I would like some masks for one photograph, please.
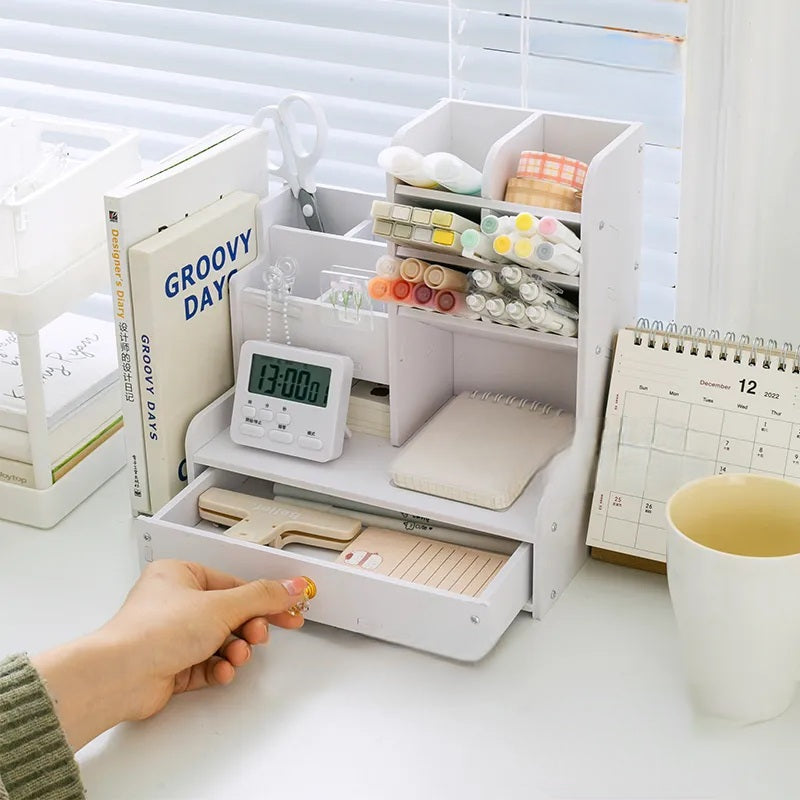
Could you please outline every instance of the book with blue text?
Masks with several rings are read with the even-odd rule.
[[[131,246],[174,224],[236,190],[266,195],[269,180],[267,134],[265,130],[241,126],[226,126],[110,191],[104,196],[117,345],[121,369],[122,407],[131,503],[134,513],[148,514],[158,509],[150,502],[139,380],[135,356],[137,338],[135,309],[132,300],[128,251]]]
[[[195,415],[234,384],[228,283],[232,275],[254,261],[257,254],[255,211],[259,198],[256,194],[236,191],[128,249],[136,330],[136,354],[141,400],[150,503],[157,510],[182,489],[186,484],[185,431]]]

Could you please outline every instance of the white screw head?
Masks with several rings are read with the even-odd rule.
[[[595,349],[595,354],[600,355],[602,351],[602,348],[599,346],[598,345]]]
[[[551,599],[556,599],[557,595],[557,591],[554,589],[553,589],[550,594]]]
[[[605,226],[605,222],[604,221],[600,221],[598,226],[600,230],[603,230]]]
[[[480,619],[477,615],[472,615],[470,618],[471,622],[476,625],[480,623]]]
[[[302,212],[305,218],[310,218],[314,215],[314,210],[312,204],[305,204],[302,208]]]
[[[556,532],[558,528],[558,524],[554,522],[551,526],[551,532]]]

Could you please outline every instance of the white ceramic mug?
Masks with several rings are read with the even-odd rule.
[[[692,699],[698,711],[743,723],[765,720],[781,714],[792,703],[800,673],[800,486],[778,478],[746,474],[729,474],[698,480],[679,489],[668,502],[667,570],[670,594],[676,617]]]

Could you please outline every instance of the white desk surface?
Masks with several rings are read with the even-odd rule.
[[[121,726],[83,750],[79,758],[90,799],[102,800],[209,800],[219,798],[415,798],[557,798],[561,800],[751,800],[785,800],[800,796],[800,701],[776,721],[738,729],[691,716],[676,657],[676,636],[664,577],[589,562],[547,618],[539,624],[522,614],[484,662],[467,666],[310,623],[299,633],[278,632],[229,687],[180,697],[152,721]],[[129,524],[125,482],[119,474],[57,528],[45,533],[0,522],[0,652],[37,651],[96,627],[118,607],[138,570]]]

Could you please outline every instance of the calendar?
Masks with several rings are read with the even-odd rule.
[[[587,540],[589,546],[664,562],[666,551],[666,501],[683,484],[709,475],[739,472],[763,474],[800,482],[800,355],[787,344],[781,350],[774,341],[737,339],[730,333],[724,339],[670,326],[665,330],[658,323],[620,330],[616,346]]]

